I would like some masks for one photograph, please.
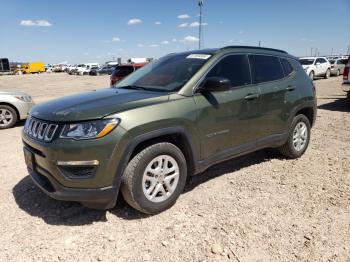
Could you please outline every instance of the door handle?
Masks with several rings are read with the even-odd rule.
[[[244,97],[245,100],[253,100],[258,98],[259,96],[259,94],[257,93],[253,93],[255,94],[249,94]]]
[[[287,86],[286,90],[289,91],[294,91],[296,87],[291,85],[290,85],[288,86]]]

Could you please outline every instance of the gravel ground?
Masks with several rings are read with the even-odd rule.
[[[37,189],[28,177],[23,158],[20,134],[23,123],[12,129],[0,131],[0,179],[1,183],[0,194],[0,261],[231,261],[292,261],[296,260],[311,261],[350,261],[350,106],[346,103],[344,93],[340,90],[341,81],[341,77],[315,80],[318,98],[318,113],[309,148],[303,157],[297,160],[285,160],[273,150],[264,150],[217,165],[191,179],[174,207],[158,215],[146,216],[134,211],[121,198],[114,210],[104,211],[89,210],[76,203],[62,202],[51,199]],[[63,74],[42,75],[8,76],[0,77],[0,90],[17,89],[33,95],[35,100],[39,102],[70,93],[108,86],[108,77],[70,76]]]

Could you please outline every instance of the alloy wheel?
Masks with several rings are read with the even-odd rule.
[[[170,197],[176,189],[179,179],[179,166],[175,159],[168,155],[160,155],[151,160],[147,166],[144,172],[142,180],[142,186],[143,192],[146,198],[151,201],[159,203],[164,201]]]
[[[293,146],[295,150],[299,152],[303,150],[305,147],[307,142],[308,136],[308,130],[306,124],[303,122],[299,122],[295,127],[293,133]]]
[[[12,121],[14,116],[13,116],[12,112],[11,112],[8,110],[4,108],[0,108],[0,125],[1,127],[5,127],[9,125]]]

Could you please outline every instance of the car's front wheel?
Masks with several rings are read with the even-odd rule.
[[[6,105],[0,105],[0,129],[4,129],[12,127],[16,124],[17,120],[17,114],[14,108],[11,107]]]
[[[314,80],[314,71],[311,71],[309,74],[309,78],[312,80]]]
[[[186,160],[181,150],[173,144],[166,142],[162,142],[150,146],[144,149],[132,158],[125,170],[122,181],[121,190],[123,196],[127,203],[136,209],[144,213],[151,214],[155,214],[163,211],[169,208],[174,204],[184,188],[186,182],[187,172],[187,167]]]
[[[303,155],[307,148],[310,140],[311,129],[309,119],[305,115],[299,114],[293,120],[289,134],[286,142],[283,146],[279,148],[280,152],[285,156],[293,159],[298,158]]]

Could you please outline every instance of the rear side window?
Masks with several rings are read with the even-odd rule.
[[[231,55],[224,58],[215,65],[208,74],[207,77],[223,77],[229,79],[232,87],[236,87],[251,84],[251,80],[248,60],[247,55]]]
[[[134,68],[131,66],[120,66],[116,67],[116,68],[113,73],[113,76],[122,77],[124,77],[128,75],[134,71]]]
[[[273,56],[255,55],[250,55],[249,58],[251,66],[253,78],[253,83],[260,83],[265,82],[272,81],[284,78],[284,74],[282,68],[279,58]]]
[[[282,68],[283,66],[284,75],[287,76],[289,75],[294,71],[292,66],[288,60],[283,58],[279,60],[281,60]]]

